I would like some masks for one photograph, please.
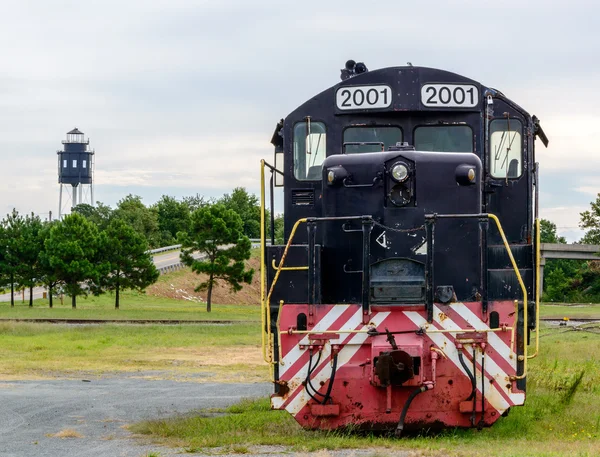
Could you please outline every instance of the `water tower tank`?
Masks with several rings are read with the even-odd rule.
[[[60,185],[59,208],[59,219],[64,213],[63,209],[68,209],[74,207],[78,204],[83,203],[94,204],[93,191],[94,158],[95,152],[89,149],[89,139],[85,140],[84,133],[75,128],[67,133],[67,139],[62,142],[63,146],[63,150],[57,151],[58,159],[58,181]],[[63,203],[63,190],[65,191],[67,197]]]

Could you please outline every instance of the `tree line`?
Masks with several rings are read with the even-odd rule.
[[[114,209],[100,202],[93,206],[85,204],[78,205],[72,210],[95,224],[100,229],[104,229],[112,219],[122,219],[147,240],[150,249],[177,244],[177,234],[190,226],[192,213],[201,208],[219,204],[239,215],[242,221],[242,234],[252,239],[260,237],[260,205],[257,197],[249,193],[242,187],[236,187],[231,193],[225,194],[220,198],[206,198],[198,194],[184,197],[180,200],[164,194],[155,204],[147,206],[142,202],[142,198],[131,194],[119,201]],[[283,217],[278,215],[275,219],[275,233],[281,240],[283,237]],[[267,222],[270,217],[267,211]]]
[[[205,273],[208,277],[196,290],[208,290],[207,310],[210,311],[213,286],[220,280],[227,282],[234,291],[241,290],[241,282],[251,282],[253,271],[245,268],[245,262],[250,256],[250,238],[258,238],[260,234],[260,208],[258,199],[243,188],[234,188],[231,194],[225,194],[219,199],[207,199],[199,195],[185,197],[181,200],[165,195],[155,204],[146,207],[139,196],[129,195],[119,201],[114,209],[100,202],[95,206],[80,204],[73,208],[71,214],[58,221],[44,222],[35,215],[22,216],[15,209],[0,222],[0,288],[11,290],[11,306],[14,306],[15,289],[29,288],[29,307],[33,306],[33,288],[38,285],[44,285],[49,291],[49,306],[53,307],[53,297],[64,293],[71,297],[72,307],[76,307],[77,296],[115,292],[115,308],[119,307],[120,291],[127,289],[143,290],[159,278],[148,249],[182,243],[181,260],[197,273]],[[280,216],[277,220],[277,230],[282,238],[283,221]],[[202,259],[197,259],[196,253],[204,254]]]
[[[78,213],[70,214],[60,221],[44,222],[35,215],[22,216],[15,209],[0,222],[0,286],[11,290],[11,306],[14,306],[15,286],[29,289],[29,306],[33,307],[33,288],[38,285],[46,286],[49,296],[49,306],[53,307],[53,296],[64,293],[71,297],[72,308],[76,307],[77,296],[91,294],[97,295],[107,292],[115,292],[115,307],[119,308],[119,294],[121,290],[130,289],[142,290],[157,280],[159,275],[148,252],[148,242],[128,224],[120,219],[113,219],[102,229]]]
[[[596,261],[586,261],[562,259],[548,259],[544,268],[544,278],[543,301],[568,302],[600,302],[600,258]],[[591,209],[581,213],[579,226],[587,232],[578,243],[600,245],[600,192],[595,201],[591,202]],[[551,221],[544,219],[540,220],[541,230],[540,238],[542,243],[556,243],[565,244],[567,239],[558,235],[556,225]]]

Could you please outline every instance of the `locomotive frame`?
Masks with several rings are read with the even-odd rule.
[[[272,141],[275,147],[275,166],[261,160],[261,299],[263,358],[270,366],[275,389],[271,407],[288,411],[306,428],[336,429],[341,427],[394,428],[399,436],[405,428],[489,426],[513,406],[524,404],[528,360],[539,352],[539,336],[536,330],[534,354],[528,354],[529,332],[539,325],[539,221],[537,215],[538,167],[534,160],[534,138],[549,143],[537,120],[498,91],[453,73],[421,67],[394,67],[368,72],[364,65],[348,61],[341,82],[306,102],[277,125]],[[274,244],[274,187],[281,176],[284,184],[284,246]],[[265,214],[266,172],[270,173],[271,246],[267,246]]]

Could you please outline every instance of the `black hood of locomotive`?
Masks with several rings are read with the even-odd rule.
[[[322,198],[323,216],[354,216],[371,215],[376,222],[370,237],[370,267],[373,274],[379,271],[405,271],[410,277],[407,283],[413,284],[419,275],[424,275],[424,265],[426,258],[424,220],[426,214],[478,214],[481,207],[481,161],[475,154],[422,152],[409,150],[354,154],[344,154],[327,157],[323,164],[323,191]],[[454,265],[462,271],[457,275],[455,270],[436,271],[437,283],[452,285],[459,299],[465,300],[477,293],[479,286],[479,227],[474,219],[441,220],[436,228],[435,249],[439,265]],[[360,221],[331,221],[323,225],[324,268],[336,269],[337,282],[350,285],[341,293],[331,289],[326,293],[334,302],[358,300],[360,292],[359,281],[348,283],[348,272],[362,270],[362,236]],[[399,183],[392,178],[390,170],[397,163],[405,164],[410,170],[406,181]],[[459,170],[472,169],[475,174],[474,181],[466,185],[458,179]],[[330,171],[336,176],[331,181]]]

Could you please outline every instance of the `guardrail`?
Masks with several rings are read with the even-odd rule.
[[[181,244],[177,244],[177,245],[168,246],[146,251],[147,253],[151,254],[155,254],[179,249],[181,248]]]
[[[176,244],[176,245],[161,247],[159,248],[146,251],[147,253],[152,254],[156,254],[169,251],[181,249],[182,244]],[[254,239],[250,239],[250,240],[252,244],[252,248],[255,248],[260,247],[260,239],[256,238],[252,238]],[[266,245],[270,245],[270,241],[267,241]]]
[[[172,272],[177,271],[185,267],[185,265],[177,259],[171,264],[163,266],[158,268],[159,273],[163,274]],[[167,246],[147,251],[147,253],[152,254],[157,254],[181,249],[181,244],[177,244],[175,245]],[[252,248],[256,248],[260,247],[260,239],[250,239],[252,244]],[[202,258],[205,256],[200,256],[196,258]]]

